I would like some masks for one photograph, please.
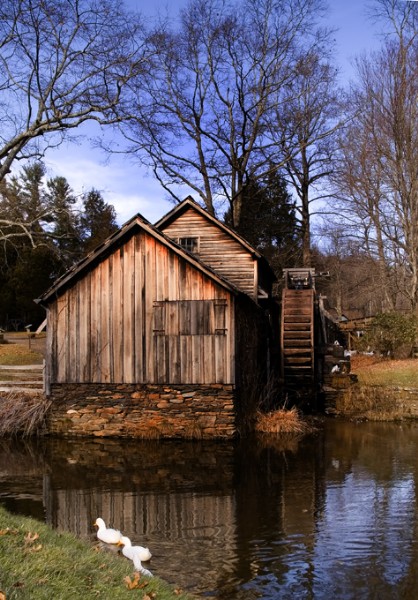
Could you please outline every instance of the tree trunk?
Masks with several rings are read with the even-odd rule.
[[[304,181],[301,186],[301,200],[302,204],[301,211],[301,221],[302,243],[302,266],[310,268],[312,263],[311,246],[310,224],[309,203],[309,190],[308,183]]]

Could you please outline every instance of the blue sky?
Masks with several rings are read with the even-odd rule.
[[[154,222],[172,208],[172,204],[166,199],[166,193],[153,178],[152,176],[125,157],[106,158],[98,149],[92,149],[89,143],[86,141],[78,145],[65,145],[46,156],[45,162],[49,176],[61,175],[65,176],[77,195],[94,187],[101,191],[106,202],[114,205],[120,225],[139,212],[150,221]],[[367,0],[329,0],[329,14],[328,25],[337,29],[336,33],[337,61],[341,69],[343,83],[353,77],[352,60],[354,56],[377,46],[379,42],[372,24],[366,15]],[[187,0],[129,0],[128,5],[146,15],[154,15],[157,10],[168,11],[175,15],[179,7],[185,4]]]

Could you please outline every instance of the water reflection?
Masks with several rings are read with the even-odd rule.
[[[418,591],[418,569],[416,497],[418,425],[358,424],[329,421],[320,434],[290,444],[250,440],[233,443],[90,440],[66,440],[48,439],[27,444],[0,441],[0,500],[10,510],[44,519],[58,529],[69,530],[88,540],[95,540],[92,524],[98,515],[121,530],[136,543],[149,546],[153,554],[150,570],[167,580],[206,598],[240,600],[290,598],[416,598]]]

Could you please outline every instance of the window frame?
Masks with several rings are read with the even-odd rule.
[[[183,236],[177,238],[177,243],[182,249],[187,251],[193,254],[198,254],[199,252],[200,238],[197,236]],[[188,246],[193,246],[193,250],[191,247]]]

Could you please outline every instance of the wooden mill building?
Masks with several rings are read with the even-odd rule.
[[[46,390],[52,401],[49,429],[53,432],[70,435],[154,437],[229,437],[244,429],[250,422],[256,407],[256,392],[268,378],[274,362],[271,349],[276,347],[271,326],[273,273],[262,256],[243,239],[188,197],[154,226],[138,214],[62,277],[38,300],[47,310]]]

